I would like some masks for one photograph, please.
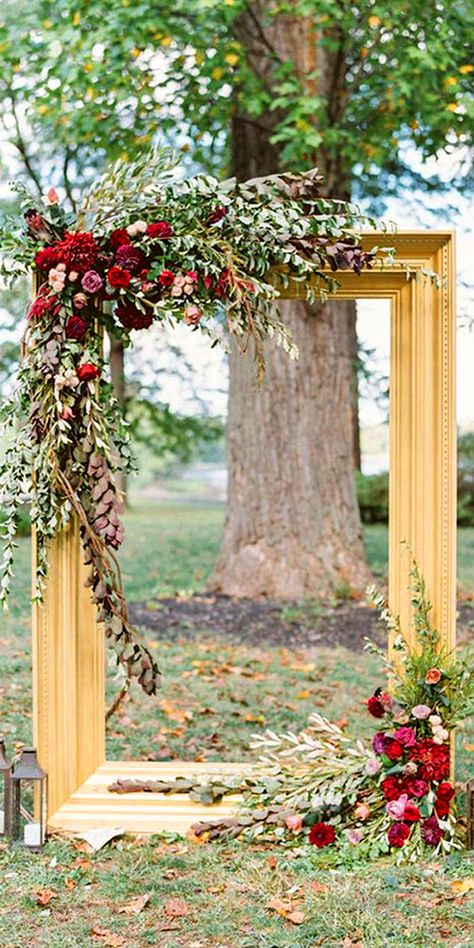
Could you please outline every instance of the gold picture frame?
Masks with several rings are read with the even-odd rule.
[[[409,581],[410,555],[414,555],[424,576],[433,608],[433,618],[446,644],[455,645],[456,561],[455,269],[453,232],[409,232],[370,234],[364,238],[365,247],[392,245],[396,251],[395,262],[360,273],[342,272],[336,275],[341,285],[336,297],[390,299],[391,308],[390,463],[389,547],[389,599],[392,610],[401,616],[403,630],[411,630]],[[169,779],[177,775],[230,772],[250,766],[236,763],[148,762],[107,762],[105,756],[104,697],[104,636],[96,621],[95,608],[83,583],[86,576],[77,526],[73,524],[53,542],[44,602],[33,606],[33,642],[34,738],[40,760],[49,775],[49,829],[82,832],[93,827],[119,827],[130,832],[185,831],[194,821],[228,813],[235,799],[208,808],[183,796],[140,793],[121,795],[108,793],[107,785],[117,778]],[[297,285],[283,292],[285,297],[297,297]],[[437,286],[428,274],[433,271],[440,277]]]

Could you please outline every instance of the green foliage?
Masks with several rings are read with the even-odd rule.
[[[457,521],[459,526],[474,526],[474,433],[468,433],[458,437],[457,494]],[[362,520],[365,524],[377,523],[388,523],[389,480],[387,471],[370,476],[356,471],[357,496]]]
[[[367,524],[374,523],[388,523],[388,505],[389,501],[388,492],[389,487],[388,480],[388,473],[384,472],[373,475],[366,475],[360,472],[356,472],[356,477],[357,497],[362,521]]]
[[[457,471],[458,475],[457,490],[457,507],[458,523],[463,526],[472,526],[474,523],[474,433],[468,433],[458,437],[458,460]]]
[[[72,9],[69,0],[22,0],[6,8],[0,29],[1,85],[5,106],[18,115],[25,108],[36,138],[62,148],[71,191],[77,166],[89,174],[106,156],[132,155],[158,138],[170,139],[186,152],[192,147],[191,160],[214,169],[226,161],[231,115],[244,111],[252,122],[270,119],[269,133],[280,148],[282,168],[308,166],[323,151],[327,163],[336,162],[344,179],[351,178],[357,191],[367,196],[398,192],[399,181],[410,176],[406,155],[408,142],[424,160],[444,149],[466,148],[473,139],[472,52],[468,6],[465,2],[413,0],[408,10],[404,0],[295,0],[257,6],[243,0],[197,0],[191,5],[183,0],[132,3],[127,0],[77,0]],[[271,42],[272,20],[288,16],[312,19],[316,30],[315,70],[301,78],[295,61],[281,58]],[[258,66],[241,39],[239,15],[252,10],[255,34],[262,37]],[[334,73],[327,89],[321,86],[319,60],[325,58]],[[448,186],[465,187],[469,169],[466,165]],[[28,150],[15,127],[12,134],[20,154]],[[441,181],[425,178],[425,187],[440,187]],[[28,162],[34,165],[34,144]]]

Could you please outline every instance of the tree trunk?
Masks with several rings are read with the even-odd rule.
[[[354,407],[355,304],[349,300],[312,307],[303,302],[285,302],[279,307],[285,322],[290,328],[301,353],[298,361],[292,362],[285,353],[269,343],[267,347],[267,372],[263,385],[257,390],[252,356],[231,351],[228,432],[229,493],[224,539],[210,587],[229,595],[254,597],[262,595],[286,599],[323,596],[343,586],[361,590],[369,580],[354,482],[355,440]],[[284,15],[265,22],[265,0],[259,0],[239,19],[238,38],[247,48],[250,62],[269,88],[271,84],[271,49],[285,61],[298,56],[298,67],[302,76],[315,69],[315,39],[312,21]],[[276,116],[269,112],[259,122],[235,112],[232,131],[233,172],[240,179],[278,171],[279,154],[269,141]],[[348,187],[341,186],[335,194],[335,181],[345,177],[322,153],[319,162],[328,179],[328,193],[347,198]]]
[[[110,344],[109,361],[111,380],[114,394],[125,413],[126,401],[126,387],[124,361],[124,347],[122,342],[110,334],[109,338]],[[127,503],[127,486],[125,473],[120,469],[115,475],[116,484],[123,497],[123,502]]]

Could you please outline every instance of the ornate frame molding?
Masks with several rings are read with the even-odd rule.
[[[341,285],[337,298],[389,298],[391,305],[390,487],[389,597],[392,610],[400,614],[404,629],[410,628],[409,553],[401,547],[406,540],[426,579],[436,623],[450,648],[455,642],[456,566],[455,265],[453,232],[412,232],[393,234],[370,234],[364,239],[368,249],[375,244],[396,247],[396,262],[390,266],[381,266],[357,276],[347,271],[337,275]],[[107,794],[107,785],[116,777],[159,779],[179,774],[242,769],[240,764],[105,762],[104,697],[104,642],[87,589],[82,585],[85,577],[77,528],[72,526],[53,542],[50,559],[51,566],[44,603],[33,607],[34,736],[40,759],[49,775],[50,828],[79,832],[94,826],[119,826],[133,832],[150,833],[163,829],[185,831],[191,823],[217,812],[224,817],[231,807],[228,802],[209,809],[182,797],[140,793],[123,796]],[[441,277],[441,287],[434,286],[425,271],[434,271]],[[298,296],[296,287],[283,293],[288,298]]]

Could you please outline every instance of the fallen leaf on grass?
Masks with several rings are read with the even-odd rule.
[[[164,906],[164,912],[168,917],[177,918],[187,916],[190,911],[189,907],[183,899],[179,898],[175,898],[167,901]]]
[[[266,906],[269,909],[273,911],[293,924],[298,925],[302,924],[305,920],[305,916],[304,912],[300,910],[289,900],[283,900],[277,897],[269,900]]]
[[[122,948],[126,943],[125,937],[119,934],[113,932],[107,929],[95,926],[90,931],[91,937],[99,941],[107,948]]]
[[[54,892],[48,889],[40,889],[35,891],[35,896],[36,904],[41,907],[47,906],[55,896]]]
[[[161,709],[166,716],[179,723],[183,723],[192,719],[193,715],[192,711],[187,711],[178,707],[168,700],[163,698],[160,702]]]
[[[275,870],[277,867],[277,860],[275,856],[271,855],[270,855],[267,860],[268,867],[272,870]]]
[[[119,909],[119,914],[124,914],[130,917],[140,914],[150,900],[150,894],[145,894],[134,898]]]
[[[71,878],[66,878],[65,881],[65,887],[67,890],[71,890],[75,888],[77,884],[75,880]]]
[[[305,885],[305,887],[313,892],[318,893],[323,893],[327,892],[330,888],[328,884],[318,882],[314,880],[309,880]]]
[[[459,894],[463,894],[468,892],[474,890],[474,877],[469,877],[465,879],[456,880],[452,882],[451,887],[453,891]]]

